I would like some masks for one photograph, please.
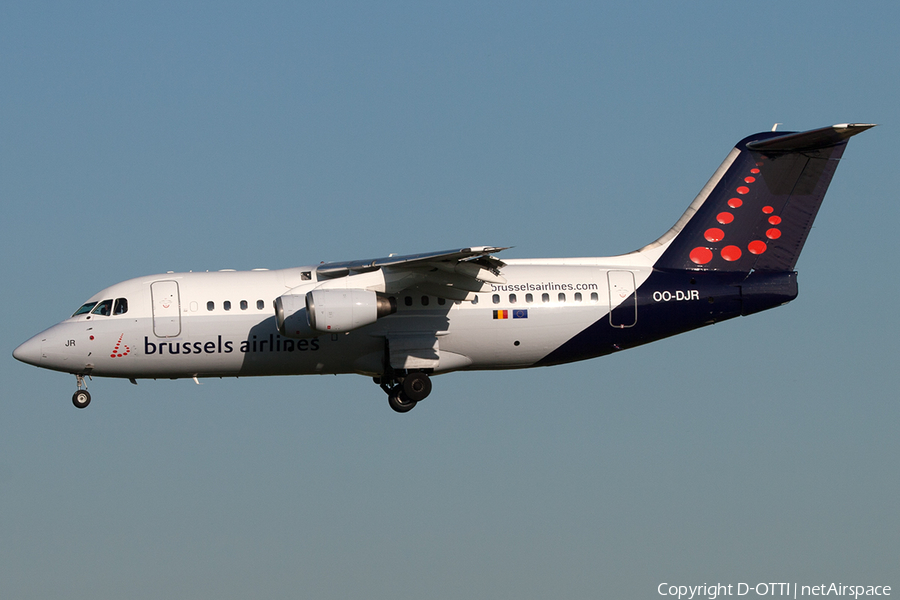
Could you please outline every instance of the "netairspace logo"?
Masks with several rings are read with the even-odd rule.
[[[747,596],[751,594],[758,596],[786,596],[796,598],[804,596],[838,596],[855,598],[870,596],[891,596],[891,587],[882,585],[846,585],[839,583],[812,585],[801,585],[796,583],[784,582],[748,584],[746,583],[728,584],[676,585],[665,582],[660,584],[657,589],[660,596],[670,596],[681,599],[707,598],[713,600],[721,596]]]

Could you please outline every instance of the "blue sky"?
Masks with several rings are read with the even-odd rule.
[[[900,15],[894,3],[876,1],[850,11],[845,3],[497,3],[49,3],[0,6],[0,193],[4,208],[0,241],[8,315],[3,322],[5,388],[0,408],[0,598],[198,598],[293,597],[438,598],[657,597],[658,583],[835,582],[899,586],[897,332],[895,140],[900,59],[895,34]],[[674,223],[737,140],[777,123],[796,131],[848,121],[882,125],[851,140],[798,265],[801,296],[788,306],[586,363],[518,372],[455,374],[437,378],[433,395],[409,415],[396,416],[372,381],[354,376],[191,381],[92,381],[93,404],[82,412],[71,407],[74,378],[17,363],[10,355],[16,344],[67,316],[97,290],[130,277],[170,270],[274,268],[476,245],[511,245],[510,257],[612,255],[651,242]]]

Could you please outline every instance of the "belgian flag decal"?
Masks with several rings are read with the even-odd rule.
[[[517,309],[512,311],[506,310],[493,310],[493,319],[499,319],[503,320],[511,318],[516,319],[528,318],[528,313],[527,309]]]

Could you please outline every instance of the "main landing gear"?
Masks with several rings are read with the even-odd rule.
[[[83,375],[76,375],[78,389],[73,395],[72,400],[74,407],[81,409],[85,408],[91,403],[91,397],[89,392],[87,390]]]
[[[427,373],[420,371],[414,371],[404,374],[395,373],[391,376],[375,377],[374,381],[387,393],[389,405],[393,410],[399,413],[404,413],[413,409],[418,402],[425,399],[430,393],[432,389],[432,384]]]

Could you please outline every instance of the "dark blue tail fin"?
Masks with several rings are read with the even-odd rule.
[[[873,126],[869,124],[843,124],[799,133],[767,132],[752,135],[739,142],[682,217],[667,234],[643,250],[668,246],[654,265],[657,269],[682,269],[712,271],[793,271],[795,265],[849,138]]]

